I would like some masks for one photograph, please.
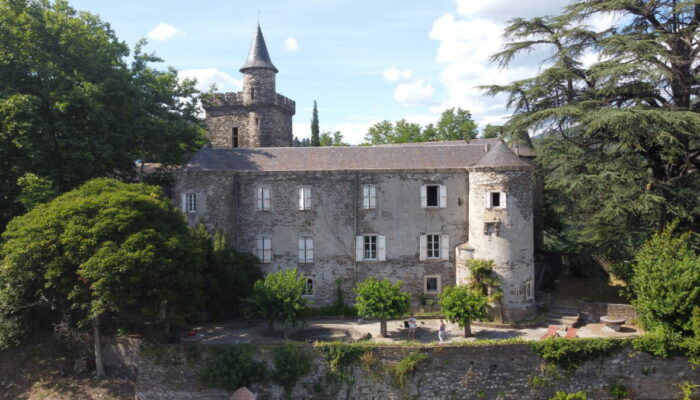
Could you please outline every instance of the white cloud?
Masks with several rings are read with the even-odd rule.
[[[412,77],[412,71],[407,69],[402,71],[397,66],[393,66],[383,71],[383,76],[386,81],[391,83],[395,83],[408,80]]]
[[[298,49],[298,43],[296,39],[289,37],[291,38],[286,39],[284,43],[285,43],[285,49],[290,52],[296,52]]]
[[[179,79],[189,78],[193,78],[197,79],[197,88],[203,91],[207,91],[212,84],[216,84],[218,92],[228,92],[240,90],[242,83],[240,80],[235,79],[230,75],[215,68],[205,68],[203,69],[191,69],[179,71],[178,76]]]
[[[380,121],[378,120],[367,120],[369,121],[355,122],[351,122],[338,124],[333,127],[332,131],[340,131],[343,135],[344,141],[350,144],[356,145],[362,143],[367,132],[371,126]]]
[[[398,84],[394,92],[394,99],[402,105],[429,105],[433,103],[432,97],[434,93],[434,88],[429,84],[425,84],[421,79],[415,82]]]
[[[153,29],[148,33],[148,38],[155,41],[164,41],[176,35],[183,35],[184,33],[171,25],[163,23],[160,23]]]

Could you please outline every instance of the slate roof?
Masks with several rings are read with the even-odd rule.
[[[195,154],[192,159],[185,164],[185,171],[222,171],[226,170],[245,171],[330,171],[353,170],[391,170],[460,169],[475,166],[483,159],[489,165],[499,161],[505,163],[497,167],[512,166],[516,168],[531,167],[528,162],[520,159],[497,139],[476,139],[468,141],[457,141],[418,143],[393,145],[333,147],[279,147],[226,149],[205,147]]]
[[[519,157],[502,142],[499,141],[491,147],[489,151],[474,164],[470,166],[473,168],[494,168],[499,169],[516,168],[532,168],[532,165],[528,162]]]
[[[250,68],[260,68],[273,69],[276,73],[278,72],[277,68],[273,65],[268,52],[260,26],[258,24],[257,30],[253,38],[247,59],[246,61],[239,71],[243,73],[246,70]]]

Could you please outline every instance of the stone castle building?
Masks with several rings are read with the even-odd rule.
[[[242,70],[244,77],[242,92],[219,94],[206,109],[211,147],[202,148],[178,173],[174,194],[191,225],[202,221],[209,229],[223,231],[235,249],[256,253],[265,272],[296,267],[308,277],[306,296],[318,306],[334,302],[338,284],[349,300],[355,284],[371,277],[404,281],[404,288],[412,293],[416,304],[439,293],[445,285],[467,282],[469,272],[465,265],[467,258],[493,259],[504,295],[502,301],[506,320],[524,320],[537,314],[534,298],[534,233],[535,207],[531,148],[510,148],[497,139],[368,146],[292,148],[291,118],[295,109],[294,102],[274,92],[276,69],[271,61],[259,26]]]

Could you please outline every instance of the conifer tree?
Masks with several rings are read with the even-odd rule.
[[[320,139],[319,120],[318,115],[317,104],[314,100],[314,105],[311,124],[311,146],[316,146],[316,147],[320,146]]]

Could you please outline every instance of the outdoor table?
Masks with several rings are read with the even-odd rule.
[[[617,317],[605,315],[600,317],[600,321],[605,324],[605,327],[610,330],[616,332],[620,331],[622,326],[625,322],[625,319]]]

